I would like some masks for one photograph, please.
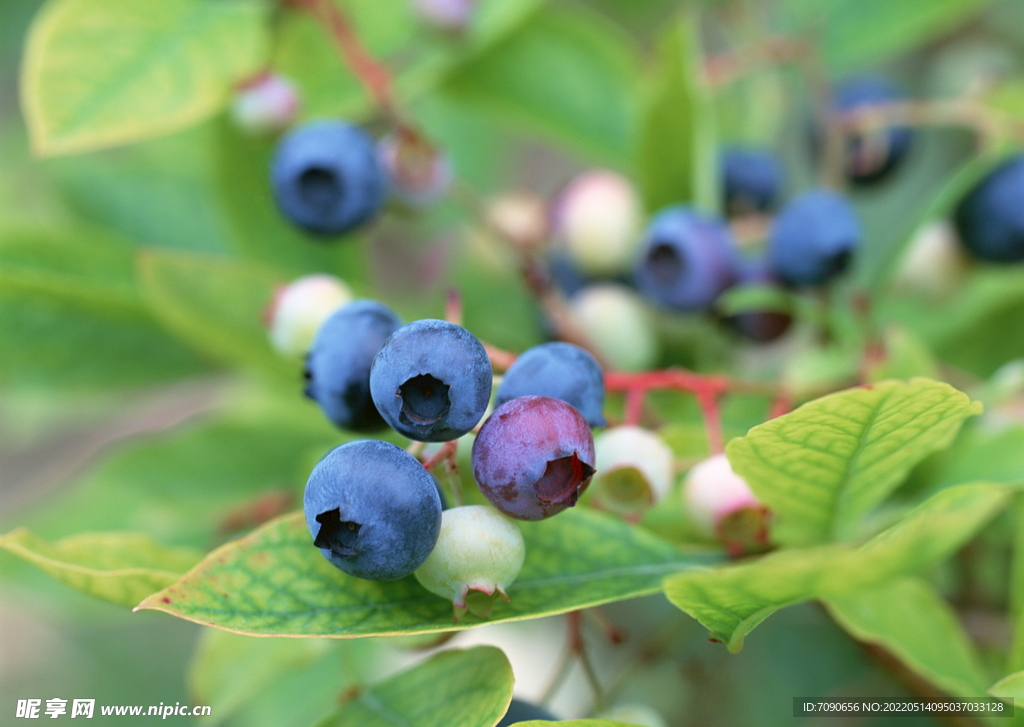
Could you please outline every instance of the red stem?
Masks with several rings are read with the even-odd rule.
[[[453,458],[457,450],[457,440],[453,440],[447,442],[432,456],[423,462],[423,467],[428,471],[446,459]]]
[[[403,127],[393,95],[390,72],[368,52],[349,21],[339,8],[330,0],[290,0],[295,4],[304,8],[319,22],[323,24],[337,47],[342,58],[352,72],[363,85],[383,114],[397,127]]]

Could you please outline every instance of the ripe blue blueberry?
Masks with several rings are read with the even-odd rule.
[[[521,354],[505,374],[495,396],[496,408],[514,398],[530,395],[545,396],[562,400],[574,406],[592,427],[606,426],[606,421],[603,412],[605,392],[602,370],[596,359],[581,347],[566,342],[549,342],[534,347]]]
[[[375,141],[361,127],[337,121],[318,121],[305,124],[289,133],[279,142],[272,162],[271,179],[275,199],[283,214],[296,225],[313,233],[324,235],[337,235],[350,231],[372,218],[382,208],[388,187],[386,175],[378,156]]]
[[[757,343],[766,343],[776,340],[787,331],[792,323],[792,316],[787,313],[775,310],[753,310],[733,316],[727,320],[740,335]],[[779,281],[766,260],[761,256],[743,260],[739,269],[738,285],[778,285]]]
[[[729,215],[739,215],[755,212],[765,212],[775,207],[780,194],[783,182],[783,172],[781,163],[774,153],[766,149],[746,148],[738,147],[725,150],[721,158],[721,168],[724,197],[724,207]]]
[[[963,245],[974,256],[982,260],[994,262],[1014,262],[1024,260],[1024,155],[1016,155],[1001,165],[972,189],[958,205],[954,214],[954,222]]]
[[[673,206],[663,210],[655,216],[645,231],[636,276],[640,291],[653,302],[677,310],[690,311],[708,308],[722,291],[733,283],[735,275],[735,249],[728,227],[719,220],[704,217],[683,206]]]
[[[370,392],[370,369],[375,356],[388,337],[401,326],[401,320],[386,306],[374,300],[356,300],[337,309],[318,329],[306,361],[306,395],[317,402],[326,416],[340,428],[362,431],[380,428],[384,423],[372,400]]]
[[[361,440],[342,445],[332,450],[314,468],[305,487],[304,506],[306,521],[315,545],[332,564],[350,575],[371,580],[394,580],[411,574],[428,558],[438,539],[441,523],[441,504],[434,481],[415,457],[393,444],[372,440]]]
[[[768,256],[771,267],[784,282],[794,285],[820,285],[836,277],[848,268],[862,237],[861,228],[852,206],[844,196],[828,190],[820,189],[806,192],[792,199],[775,218],[768,238]]]
[[[370,391],[375,405],[387,423],[401,434],[415,440],[434,442],[456,439],[473,429],[485,412],[491,394],[492,368],[483,344],[465,328],[442,320],[425,319],[413,322],[399,329],[386,341],[374,359],[370,375]]]
[[[846,175],[854,184],[869,185],[879,181],[890,175],[900,164],[909,152],[913,136],[910,128],[902,126],[892,126],[874,131],[852,134],[847,137],[846,156]],[[862,75],[845,80],[836,86],[833,102],[837,112],[850,112],[864,107],[906,100],[905,93],[889,79],[874,75]]]
[[[544,720],[554,722],[559,719],[544,708],[516,698],[513,698],[504,717],[495,727],[508,727],[524,722],[536,720]]]
[[[481,491],[496,508],[511,517],[526,520],[544,519],[576,504],[579,496],[587,487],[595,471],[594,441],[589,425],[575,408],[562,400],[540,396],[523,396],[509,401],[496,409],[481,428],[472,448],[473,472]]]

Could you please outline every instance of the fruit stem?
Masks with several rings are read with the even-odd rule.
[[[390,74],[386,67],[368,52],[346,16],[336,4],[330,0],[289,0],[293,4],[306,10],[323,26],[333,40],[343,61],[362,84],[382,113],[396,128],[402,129],[406,126],[402,121],[395,102]]]
[[[437,452],[422,463],[424,468],[429,471],[443,461],[454,457],[457,451],[458,440],[452,440],[445,443]]]
[[[463,309],[462,302],[462,298],[459,290],[453,287],[449,289],[446,295],[445,310],[445,320],[456,325],[462,325]]]

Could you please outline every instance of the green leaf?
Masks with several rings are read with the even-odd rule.
[[[782,545],[805,545],[848,539],[856,534],[857,522],[894,490],[914,465],[930,453],[948,446],[967,417],[981,412],[981,406],[947,384],[919,377],[908,382],[886,381],[833,394],[811,401],[793,412],[751,429],[746,436],[728,443],[727,454],[735,472],[746,479],[757,496],[776,513],[772,538]]]
[[[896,3],[885,0],[787,0],[781,9],[792,30],[819,30],[818,44],[831,71],[841,73],[868,66],[875,66],[898,54],[912,49],[946,32],[979,12],[990,0],[902,0]]]
[[[146,535],[131,533],[91,533],[72,536],[52,543],[39,538],[23,527],[0,536],[0,547],[31,563],[72,588],[104,600],[133,607],[148,596],[175,582],[202,558],[201,552],[183,548],[169,548],[158,544]]]
[[[1013,700],[1015,704],[1019,704],[1024,703],[1024,671],[1018,671],[1005,677],[992,686],[986,693],[1001,699]]]
[[[882,318],[899,320],[917,333],[941,359],[981,377],[987,377],[1009,360],[1024,357],[1024,329],[1018,323],[1024,310],[1024,271],[1014,266],[988,266],[977,268],[959,289],[956,296],[947,300],[937,301],[914,298],[892,298],[882,303],[879,311]]]
[[[380,661],[383,639],[340,640],[272,638],[257,639],[216,629],[204,629],[187,673],[189,690],[197,703],[212,706],[211,724],[244,724],[250,727],[277,727],[283,723],[310,724],[335,710],[337,695],[356,683],[363,681]],[[282,711],[291,716],[284,720]]]
[[[22,105],[36,153],[48,155],[86,151],[145,139],[183,129],[213,115],[222,107],[234,82],[258,70],[265,57],[266,31],[264,24],[268,4],[246,0],[211,2],[204,0],[50,0],[33,23],[27,43],[22,78]]]
[[[906,578],[892,581],[880,586],[824,599],[825,604],[833,618],[848,632],[860,641],[878,644],[897,657],[910,669],[948,693],[966,699],[977,697],[984,694],[988,678],[975,650],[952,607],[940,597],[931,584],[921,578]]]
[[[508,36],[454,69],[443,84],[443,91],[461,101],[488,109],[497,119],[522,125],[573,145],[602,162],[621,166],[627,162],[633,131],[634,95],[636,60],[631,41],[616,27],[580,6],[546,9]]]
[[[967,427],[951,448],[941,456],[941,467],[932,486],[937,489],[972,481],[986,481],[1012,485],[1018,487],[1024,486],[1024,426],[1014,426],[993,430],[983,425]],[[988,412],[982,424],[987,420],[998,416],[998,408]]]
[[[453,620],[451,602],[427,592],[412,576],[393,582],[366,581],[349,576],[331,566],[313,546],[303,516],[296,514],[277,520],[215,551],[180,581],[139,606],[161,610],[186,619],[246,634],[347,637],[447,631],[481,623],[479,618],[468,614],[456,625]],[[520,523],[526,544],[526,561],[519,576],[509,589],[510,603],[498,602],[488,622],[515,621],[555,614],[659,591],[662,576],[716,560],[713,556],[690,556],[661,540],[608,515],[579,508],[545,521]]]
[[[68,388],[99,386],[126,387],[197,374],[203,369],[192,352],[164,330],[147,309],[136,288],[133,269],[134,249],[119,238],[90,228],[54,229],[24,226],[0,229],[0,366],[0,381]]]
[[[1017,493],[1011,514],[1014,525],[1013,552],[1011,569],[1009,614],[1013,627],[1012,640],[1007,665],[1010,670],[1024,669],[1024,495]]]
[[[713,127],[709,119],[710,103],[699,80],[700,52],[695,20],[687,16],[682,16],[668,25],[659,44],[659,63],[642,111],[638,146],[637,177],[648,211],[653,212],[667,205],[690,202],[712,212],[718,208],[718,170]]]
[[[544,727],[552,725],[556,725],[560,727],[635,727],[635,725],[625,723],[617,721],[602,719],[581,719],[577,720],[560,720],[556,722],[541,720],[532,720],[515,723],[517,727]]]
[[[492,727],[502,718],[511,700],[514,678],[511,666],[501,649],[491,646],[480,646],[464,650],[450,649],[437,654],[421,664],[363,691],[332,715],[320,722],[317,727],[447,727],[455,725],[462,727]]]
[[[140,253],[138,260],[138,277],[142,292],[155,314],[169,327],[190,343],[221,362],[264,371],[297,380],[297,369],[272,350],[262,323],[264,312],[273,299],[275,288],[287,282],[286,276],[275,270],[249,261],[150,248]]]
[[[815,598],[826,598],[875,586],[895,577],[917,573],[948,557],[1008,503],[1008,491],[1005,487],[986,484],[973,484],[947,489],[930,498],[898,522],[858,548],[840,544],[777,551],[754,562],[721,569],[683,573],[665,578],[665,592],[671,602],[699,621],[733,652],[739,651],[747,634],[779,608]]]

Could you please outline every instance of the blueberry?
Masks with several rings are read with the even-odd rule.
[[[372,440],[361,440],[342,445],[329,452],[314,468],[306,485],[304,499],[305,517],[315,545],[332,564],[350,575],[371,580],[394,580],[411,574],[426,560],[438,540],[441,524],[441,504],[434,481],[415,457],[393,444]]]
[[[472,454],[473,473],[483,494],[499,510],[511,517],[526,520],[541,520],[575,505],[579,496],[587,487],[595,471],[594,439],[587,422],[575,408],[562,400],[541,396],[524,396],[509,401],[497,408],[483,425],[473,445]]]
[[[498,595],[509,601],[506,590],[516,578],[524,562],[525,546],[522,534],[514,522],[491,507],[480,505],[468,505],[446,510],[442,513],[441,531],[436,545],[427,560],[415,571],[415,577],[423,587],[435,594],[452,601],[456,620],[471,605],[474,611],[484,610],[487,617]],[[471,590],[479,598],[472,604],[466,602]]]
[[[401,320],[386,306],[374,300],[356,300],[336,310],[318,329],[306,362],[306,395],[316,401],[326,416],[340,428],[361,431],[380,428],[384,423],[372,400],[370,390],[370,375],[371,365],[378,351],[391,334],[401,326]]]
[[[653,302],[674,309],[688,311],[707,308],[733,282],[735,275],[735,250],[729,230],[721,220],[706,218],[683,206],[673,206],[663,210],[655,216],[645,231],[636,276],[640,291]]]
[[[387,423],[401,434],[415,440],[435,442],[456,439],[473,429],[485,412],[491,394],[492,370],[484,345],[465,328],[442,320],[425,319],[413,322],[397,330],[383,345],[374,360],[370,375],[370,389],[374,404]]]
[[[772,268],[784,282],[794,285],[820,285],[836,277],[847,269],[862,238],[861,229],[853,208],[845,197],[835,192],[822,189],[806,192],[797,196],[785,206],[774,220],[768,239],[768,258]]]
[[[495,727],[510,727],[521,722],[536,720],[556,721],[559,719],[544,708],[516,698],[513,698],[504,717]]]
[[[1015,262],[1024,260],[1024,155],[1016,155],[997,168],[972,189],[957,206],[954,213],[954,222],[963,246],[974,256],[982,260],[994,262]]]
[[[274,196],[281,211],[293,223],[311,232],[323,235],[337,235],[350,231],[372,218],[380,209],[385,201],[387,186],[386,174],[379,160],[375,141],[360,127],[337,121],[319,121],[306,124],[290,132],[279,142],[272,162],[271,179]]]
[[[753,310],[730,317],[729,323],[743,337],[758,343],[767,343],[777,339],[786,333],[792,323],[792,316],[783,312],[768,310]],[[763,256],[750,259],[744,260],[740,266],[738,285],[776,285],[780,282]]]
[[[846,175],[854,184],[869,185],[879,181],[890,175],[900,164],[909,152],[913,136],[909,127],[894,126],[865,133],[852,134],[847,137],[846,156]],[[874,75],[864,75],[847,79],[836,86],[833,102],[838,112],[850,112],[864,107],[906,100],[906,94],[888,78]]]
[[[783,171],[780,161],[774,153],[766,149],[746,148],[732,148],[724,151],[721,158],[721,168],[724,198],[724,207],[729,215],[739,215],[755,212],[766,212],[774,208],[778,200],[783,182]]]
[[[562,400],[574,406],[585,418],[591,427],[605,426],[606,422],[603,412],[605,393],[603,375],[600,365],[592,355],[581,347],[566,342],[551,342],[534,347],[521,354],[505,374],[495,396],[495,407],[515,398],[530,395],[545,396]]]

